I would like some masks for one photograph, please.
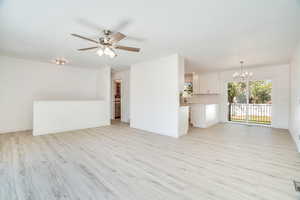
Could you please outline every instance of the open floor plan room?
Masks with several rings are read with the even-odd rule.
[[[96,0],[71,2],[62,0],[36,1],[0,0],[0,200],[300,200],[300,0],[191,0],[187,1],[161,0],[151,0],[110,1]]]

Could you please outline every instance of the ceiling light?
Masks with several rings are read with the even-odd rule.
[[[112,58],[116,57],[116,53],[114,52],[112,48],[108,47],[107,46],[104,50],[104,54],[110,56],[108,57]]]
[[[96,53],[100,56],[102,56],[104,54],[110,57],[111,58],[113,58],[117,56],[115,52],[114,52],[112,48],[108,47],[105,47],[104,49],[100,47],[99,47]]]
[[[107,47],[104,49],[104,54],[109,55],[109,56],[113,53],[114,53],[111,48]]]
[[[69,62],[65,59],[63,58],[56,58],[53,62],[58,65],[64,65],[68,63]]]
[[[113,58],[117,56],[113,51],[109,56],[111,57],[109,58]]]
[[[111,59],[112,58],[113,58],[117,56],[117,55],[112,49],[109,55]]]
[[[252,72],[244,71],[243,68],[244,61],[240,61],[241,67],[240,72],[236,72],[233,74],[233,78],[236,79],[241,82],[249,81],[250,78],[252,78],[253,74]]]
[[[97,54],[100,56],[104,55],[102,54],[104,53],[102,48],[100,48],[97,50]]]

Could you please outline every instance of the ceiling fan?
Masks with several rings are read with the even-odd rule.
[[[78,51],[83,51],[97,49],[97,53],[99,56],[106,55],[112,58],[116,57],[118,55],[115,53],[115,49],[117,49],[134,52],[139,52],[140,48],[131,47],[119,45],[117,43],[121,40],[127,37],[123,34],[119,32],[113,32],[109,30],[103,30],[103,36],[98,38],[98,40],[91,39],[77,34],[71,34],[72,36],[83,39],[96,44],[96,46],[85,48],[78,49]]]

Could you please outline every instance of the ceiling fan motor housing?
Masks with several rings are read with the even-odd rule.
[[[108,36],[112,34],[112,31],[108,30],[105,30],[103,31],[105,36]]]

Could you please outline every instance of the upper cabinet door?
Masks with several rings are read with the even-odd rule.
[[[200,89],[199,78],[199,74],[194,73],[193,76],[193,94],[200,94]]]
[[[209,81],[210,82],[208,75],[204,74],[201,74],[199,77],[199,94],[209,94],[210,92],[209,83],[210,85]]]
[[[207,74],[200,74],[199,77],[199,94],[218,94],[220,93],[219,86],[219,74],[217,73],[209,73]]]

